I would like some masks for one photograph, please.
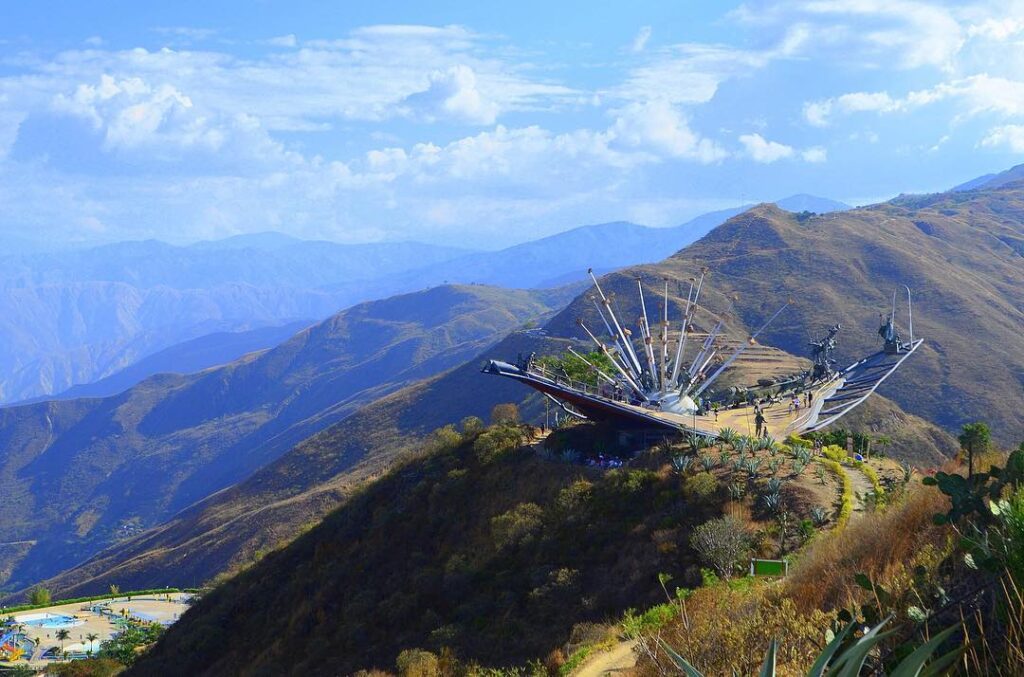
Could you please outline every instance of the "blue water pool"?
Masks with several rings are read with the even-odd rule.
[[[62,614],[42,613],[36,613],[19,616],[15,619],[18,623],[29,627],[48,628],[62,628],[71,627],[83,624],[84,620],[77,619],[71,616]]]

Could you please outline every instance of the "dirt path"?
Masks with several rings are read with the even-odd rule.
[[[637,657],[634,651],[635,642],[631,640],[621,642],[610,649],[593,655],[589,658],[573,673],[574,677],[600,677],[606,675],[616,675],[626,673],[635,667]]]
[[[875,490],[873,485],[867,475],[857,468],[852,466],[844,466],[844,470],[850,478],[854,493],[854,511],[863,513],[865,510],[865,504],[864,497]]]

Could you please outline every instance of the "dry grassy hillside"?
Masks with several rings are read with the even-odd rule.
[[[914,335],[926,338],[926,343],[880,391],[905,409],[952,431],[968,421],[987,420],[998,440],[1009,443],[1024,435],[1024,186],[1013,184],[1002,188],[906,199],[846,212],[806,218],[764,204],[734,218],[663,263],[627,269],[603,278],[604,290],[614,292],[623,316],[634,317],[639,313],[634,277],[640,274],[653,295],[669,278],[676,319],[685,300],[687,279],[707,267],[710,273],[697,323],[707,327],[719,316],[737,333],[760,325],[788,297],[794,302],[762,337],[762,341],[797,354],[806,354],[808,340],[836,322],[843,324],[838,352],[841,362],[851,361],[880,347],[876,332],[880,312],[888,312],[894,288],[900,290],[901,311],[905,309],[905,284],[914,289]],[[594,327],[601,325],[590,302],[581,296],[547,326],[553,334],[577,336],[576,317],[586,317]]]

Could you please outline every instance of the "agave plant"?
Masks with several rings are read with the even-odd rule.
[[[778,513],[782,506],[781,497],[779,493],[768,493],[762,496],[762,502],[767,510],[772,513]]]
[[[826,510],[820,506],[813,506],[810,511],[810,516],[812,521],[815,526],[820,527],[824,526],[828,519],[828,516]]]
[[[815,473],[817,478],[823,486],[825,483],[825,468],[821,464],[817,465]]]
[[[768,479],[766,486],[768,493],[772,493],[776,494],[780,492],[783,484],[782,480],[776,478]]]
[[[806,467],[807,463],[801,460],[797,460],[793,462],[792,467],[794,474],[800,476]]]
[[[806,465],[811,461],[811,452],[806,448],[801,447],[796,449],[795,454],[795,458]]]
[[[844,677],[855,677],[860,674],[869,655],[877,649],[880,642],[893,634],[894,630],[881,632],[882,628],[891,620],[891,615],[876,625],[866,630],[861,637],[851,641],[846,647],[841,648],[856,624],[851,622],[822,650],[808,672],[806,677],[821,677],[826,674]],[[933,656],[958,628],[954,625],[935,635],[904,658],[886,673],[892,676],[907,677],[942,674],[956,663],[965,647],[960,647],[932,660]],[[702,673],[668,645],[662,638],[658,640],[674,665],[687,677],[705,677]],[[779,642],[772,639],[759,672],[759,677],[775,677]]]
[[[734,445],[735,449],[743,453],[754,448],[755,439],[749,436],[740,436],[736,441]]]
[[[731,483],[728,488],[730,496],[733,500],[738,500],[742,499],[745,494],[745,487],[741,484],[735,483]]]
[[[731,455],[726,451],[724,450],[720,452],[718,461],[720,465],[724,467],[728,465]]]
[[[733,446],[739,436],[736,430],[735,430],[730,427],[724,427],[719,431],[718,436],[723,443]]]
[[[776,475],[782,464],[782,458],[774,458],[768,463],[768,467],[771,472],[773,476]]]
[[[687,436],[687,443],[693,451],[698,451],[706,447],[709,442],[705,436],[692,433]]]
[[[694,460],[694,456],[678,455],[672,459],[672,465],[675,472],[680,475],[686,472],[692,464]]]
[[[702,455],[700,461],[701,465],[705,471],[711,471],[715,467],[716,463],[715,459],[709,455]]]

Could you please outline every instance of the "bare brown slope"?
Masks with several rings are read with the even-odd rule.
[[[9,571],[8,587],[21,587],[76,565],[104,547],[160,523],[187,506],[238,481],[312,434],[344,418],[366,401],[464,362],[505,332],[549,311],[546,292],[526,292],[474,286],[440,288],[357,306],[299,334],[277,348],[202,373],[185,376],[158,375],[112,398],[43,403],[0,410],[0,486],[5,518],[4,541],[34,541],[30,548],[0,548],[0,571]]]
[[[954,431],[966,421],[987,420],[997,439],[1010,445],[1024,438],[1024,243],[1024,188],[1018,185],[992,190],[903,199],[872,207],[804,219],[764,204],[732,219],[701,240],[659,264],[628,269],[606,277],[602,285],[615,294],[623,316],[632,317],[638,313],[634,276],[643,275],[653,294],[665,277],[671,280],[676,306],[685,301],[685,280],[706,266],[712,274],[702,300],[709,310],[697,316],[700,325],[710,325],[714,314],[741,319],[746,328],[759,326],[788,296],[794,303],[760,339],[795,354],[806,354],[806,341],[837,321],[843,325],[838,353],[841,362],[850,361],[878,348],[878,313],[888,311],[894,287],[901,291],[901,308],[905,309],[904,283],[914,290],[914,331],[927,342],[880,390],[903,408]],[[554,334],[578,335],[575,319],[581,316],[600,326],[590,302],[580,297],[549,324]]]

